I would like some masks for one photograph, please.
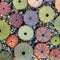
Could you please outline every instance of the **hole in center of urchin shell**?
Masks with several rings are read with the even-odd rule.
[[[18,0],[19,4],[21,1],[22,0]]]
[[[57,55],[54,56],[57,57]]]
[[[40,0],[35,0],[38,1]]]
[[[54,41],[57,42],[57,40]]]
[[[1,28],[0,31],[1,33]]]
[[[26,31],[24,34],[25,35],[27,35]]]
[[[43,51],[40,52],[43,53]]]
[[[17,18],[16,21],[18,21]]]
[[[46,17],[50,16],[48,15],[50,14],[46,14]]]
[[[32,20],[32,17],[29,17],[29,20]]]
[[[9,42],[14,42],[12,40]]]
[[[44,34],[42,34],[42,37],[44,37]]]
[[[25,55],[25,51],[24,52],[23,50],[22,55]]]
[[[3,10],[5,9],[4,7]]]

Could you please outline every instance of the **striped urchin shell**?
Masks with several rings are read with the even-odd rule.
[[[49,41],[51,37],[51,33],[49,29],[45,27],[39,27],[35,32],[35,34],[37,41],[41,42],[45,42]]]
[[[1,51],[0,54],[0,60],[13,60],[13,57],[11,53],[7,51],[3,50],[5,51]]]
[[[29,25],[30,26],[35,26],[37,23],[39,19],[38,20],[38,16],[36,12],[31,10],[28,11],[27,10],[24,16],[24,20],[25,24]]]
[[[60,44],[60,37],[56,36],[53,36],[50,41],[51,41],[51,42],[54,46],[58,46],[56,45]]]
[[[34,55],[38,57],[39,59],[48,57],[49,55],[49,49],[47,44],[38,43],[35,48],[34,51]]]
[[[1,2],[0,5],[0,15],[8,15],[11,11],[11,9],[10,4],[9,4],[6,2]]]
[[[7,22],[0,20],[0,40],[3,40],[7,38],[10,34],[10,27]]]
[[[32,39],[34,35],[34,32],[32,28],[30,26],[24,25],[25,26],[21,26],[19,29],[18,34],[19,38],[20,38],[25,41],[33,40]]]
[[[39,13],[39,17],[42,22],[45,23],[51,22],[54,18],[55,14],[54,10],[50,7],[48,6],[44,6],[40,8]]]
[[[14,48],[18,43],[18,37],[13,35],[10,35],[6,40],[6,44],[12,48]]]
[[[55,21],[54,24],[54,26],[59,33],[60,31],[60,16],[58,16]]]
[[[21,26],[23,22],[23,17],[18,13],[14,13],[16,14],[12,14],[9,20],[12,26],[17,27],[17,28]]]
[[[37,8],[42,5],[43,1],[44,0],[28,0],[28,3],[31,7],[36,8]]]
[[[21,43],[17,45],[14,50],[15,55],[18,60],[30,60],[32,58],[33,54],[33,50],[31,46],[29,44],[25,43]]]
[[[60,58],[60,50],[56,48],[54,50],[53,48],[50,52],[50,59],[53,60],[59,60]]]

